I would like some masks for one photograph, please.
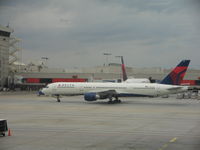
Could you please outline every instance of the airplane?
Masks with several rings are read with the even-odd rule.
[[[109,99],[108,103],[120,103],[119,97],[133,97],[137,96],[144,97],[155,97],[170,94],[172,94],[184,92],[188,90],[188,86],[181,86],[179,85],[181,81],[182,81],[187,69],[190,62],[190,60],[183,60],[159,83],[124,83],[126,82],[118,83],[114,83],[84,82],[80,83],[76,82],[58,82],[49,84],[39,92],[45,95],[48,95],[53,96],[57,98],[57,102],[60,102],[60,96],[75,95],[84,95],[84,99],[87,101],[94,101],[98,100]],[[114,102],[113,98],[115,98]]]
[[[135,78],[131,77],[133,78],[128,78],[127,75],[124,62],[123,57],[124,56],[115,56],[121,58],[121,63],[122,75],[123,79],[122,77],[123,81],[123,82],[128,83],[150,83],[150,80],[146,78]]]

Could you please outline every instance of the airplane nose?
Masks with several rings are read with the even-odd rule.
[[[38,92],[38,96],[44,95],[46,94],[42,91],[44,90],[39,90]]]

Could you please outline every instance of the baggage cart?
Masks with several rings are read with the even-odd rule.
[[[7,124],[7,120],[3,119],[0,119],[0,135],[5,136],[5,132],[9,131],[8,130]]]

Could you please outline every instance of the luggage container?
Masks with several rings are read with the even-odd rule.
[[[7,122],[5,119],[0,119],[0,135],[5,136],[5,132],[8,131]]]
[[[189,92],[185,92],[184,95],[184,99],[190,99],[191,97],[191,93]]]
[[[200,89],[198,92],[197,99],[200,100]]]
[[[162,98],[169,98],[169,95],[163,95]]]
[[[191,99],[197,99],[198,95],[196,92],[192,92],[194,93],[191,93]]]
[[[184,94],[182,93],[178,93],[176,97],[176,99],[183,99],[184,98]]]

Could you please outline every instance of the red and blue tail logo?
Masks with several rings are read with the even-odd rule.
[[[176,85],[180,85],[180,84],[184,77],[187,70],[188,66],[190,62],[190,60],[182,60],[177,66],[177,67],[172,70],[160,83],[161,84],[165,84]]]

